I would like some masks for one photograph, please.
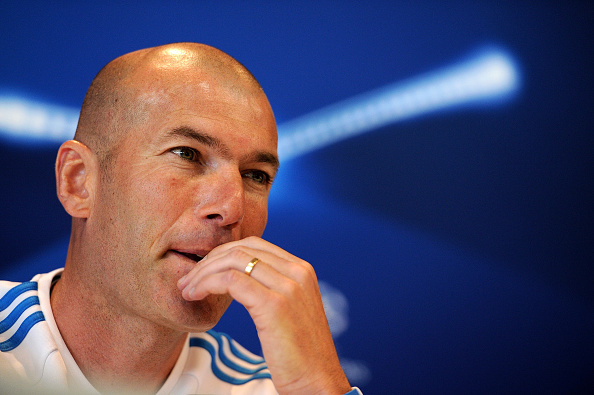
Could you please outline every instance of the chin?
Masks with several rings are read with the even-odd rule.
[[[190,302],[182,299],[180,304],[178,305],[179,309],[176,308],[169,311],[170,315],[172,312],[175,316],[171,318],[177,328],[185,332],[204,332],[213,328],[218,322],[231,303],[232,299],[229,295],[210,295],[203,300]]]

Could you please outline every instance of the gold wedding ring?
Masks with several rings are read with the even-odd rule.
[[[259,259],[254,257],[247,265],[244,271],[246,275],[251,276],[251,273],[256,265],[259,261]]]

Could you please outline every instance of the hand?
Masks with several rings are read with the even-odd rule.
[[[214,249],[177,283],[184,298],[189,301],[201,300],[210,294],[228,294],[246,308],[255,324],[274,385],[279,393],[342,394],[349,392],[351,388],[339,362],[324,311],[316,275],[311,265],[276,246],[257,237],[251,237],[225,244]],[[249,277],[244,271],[247,265],[254,257],[260,258]]]

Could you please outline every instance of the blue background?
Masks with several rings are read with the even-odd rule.
[[[241,61],[259,79],[272,104],[279,124],[361,93],[445,67],[486,46],[500,47],[514,58],[522,77],[516,96],[496,105],[466,107],[433,113],[389,125],[284,162],[270,201],[270,221],[264,237],[312,263],[323,280],[348,298],[348,328],[334,338],[353,383],[368,393],[578,393],[594,389],[593,153],[594,6],[588,1],[482,1],[368,1],[263,2],[213,1],[78,2],[5,1],[0,4],[0,93],[78,109],[94,74],[108,61],[131,50],[177,41],[198,41],[218,47]],[[22,281],[63,264],[71,224],[55,196],[53,164],[58,144],[7,137],[0,130],[1,278]],[[234,305],[219,327],[254,351],[260,349],[244,309]]]

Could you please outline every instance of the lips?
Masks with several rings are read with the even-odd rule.
[[[188,252],[185,252],[177,250],[172,250],[173,252],[177,254],[182,255],[196,262],[198,262],[203,259],[203,256],[201,255],[196,254]]]

